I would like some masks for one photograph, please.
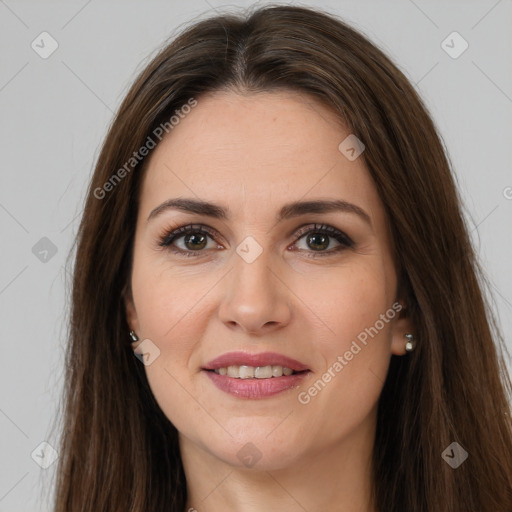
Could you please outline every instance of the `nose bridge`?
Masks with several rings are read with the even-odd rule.
[[[223,297],[220,309],[220,315],[223,322],[231,324],[238,324],[243,331],[256,333],[263,328],[268,329],[270,325],[277,327],[288,322],[290,315],[290,311],[286,288],[277,276],[275,261],[270,249],[262,246],[251,237],[247,237],[237,248],[234,257],[233,267],[227,282],[227,290]]]
[[[270,295],[274,286],[271,282],[273,277],[272,266],[272,257],[269,249],[263,247],[259,250],[248,242],[244,241],[237,247],[237,257],[235,258],[234,273],[234,277],[238,284],[237,290],[246,291],[251,294],[263,292]]]

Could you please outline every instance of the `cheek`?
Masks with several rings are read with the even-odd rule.
[[[199,271],[191,266],[187,268],[175,265],[164,253],[156,255],[146,251],[141,251],[141,255],[136,257],[132,277],[132,288],[140,329],[144,336],[151,339],[156,343],[166,345],[170,347],[186,347],[188,338],[187,334],[201,316],[207,294],[217,279],[211,272]]]
[[[145,339],[150,339],[159,349],[159,356],[145,369],[149,384],[156,401],[169,419],[176,427],[186,429],[191,417],[199,417],[202,413],[201,408],[195,400],[197,392],[191,385],[190,380],[194,372],[198,371],[199,359],[193,355],[197,353],[213,307],[211,293],[219,278],[219,274],[192,267],[180,267],[172,264],[165,254],[154,255],[148,251],[142,251],[135,256],[132,277],[132,289],[141,333]]]
[[[373,325],[392,304],[395,284],[394,273],[378,254],[364,257],[354,258],[348,262],[326,268],[311,269],[307,272],[303,271],[301,276],[293,284],[293,293],[302,300],[303,305],[296,303],[303,309],[305,305],[309,311],[307,318],[317,326],[318,337],[326,341],[323,345],[331,357],[333,351],[341,350],[361,332]],[[317,349],[322,350],[320,345]]]
[[[158,347],[159,355],[151,364],[145,367],[148,382],[156,401],[169,420],[180,430],[190,430],[190,417],[199,417],[203,411],[190,394],[195,392],[190,385],[190,373],[198,369],[192,367],[191,357],[198,345],[201,316],[201,297],[205,294],[204,283],[197,286],[187,286],[186,279],[181,279],[167,271],[157,272],[149,266],[150,271],[134,273],[132,281],[133,293],[136,304],[141,333]]]
[[[310,413],[315,409],[325,424],[316,426],[321,429],[335,429],[340,417],[347,428],[360,422],[375,405],[383,386],[390,361],[391,331],[396,312],[392,307],[393,303],[394,280],[393,275],[385,271],[386,266],[369,259],[363,264],[342,269],[326,278],[316,280],[317,286],[309,290],[307,303],[322,321],[317,325],[319,334],[315,342],[315,350],[321,355],[323,366],[298,400]],[[330,410],[326,417],[322,411]]]

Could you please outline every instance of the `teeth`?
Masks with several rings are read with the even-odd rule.
[[[241,379],[252,378],[255,376],[255,368],[253,367],[247,366],[243,365],[245,366],[240,366],[238,370],[239,375],[238,375]]]
[[[255,367],[243,365],[239,366],[231,366],[215,369],[214,372],[221,375],[226,375],[233,378],[248,379],[248,378],[265,379],[275,377],[288,376],[294,373],[292,369],[278,365],[269,365],[261,367]]]
[[[273,375],[273,370],[272,366],[265,366],[263,367],[256,367],[254,371],[254,375],[255,377],[260,379],[267,378],[271,378]]]
[[[230,366],[228,367],[227,368],[227,375],[230,377],[236,378],[237,376],[238,378],[240,377],[239,372],[239,367],[235,366]]]

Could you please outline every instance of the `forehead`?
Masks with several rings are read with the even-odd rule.
[[[152,208],[171,197],[194,196],[225,205],[236,214],[263,213],[275,203],[276,208],[286,202],[317,197],[347,200],[360,203],[373,212],[378,207],[379,199],[372,180],[361,157],[351,161],[339,150],[339,146],[350,134],[350,130],[344,126],[333,112],[310,96],[290,91],[278,91],[244,95],[231,92],[215,92],[197,98],[197,105],[177,123],[156,147],[150,157],[144,178],[141,201],[141,213],[147,215]]]

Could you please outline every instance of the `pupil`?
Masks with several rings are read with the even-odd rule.
[[[316,249],[321,248],[319,249],[324,249],[328,247],[329,243],[328,238],[327,236],[323,234],[317,233],[318,234],[313,234],[308,237],[308,243],[315,239],[320,238],[324,242],[320,242],[320,246],[318,245],[317,244]],[[313,244],[313,248],[315,248],[314,243]]]
[[[205,238],[207,238],[203,235],[199,234],[190,234],[185,237],[185,244],[190,244],[188,243],[192,242],[192,245],[198,243],[201,244],[202,241],[202,244],[199,248],[198,246],[194,247],[192,246],[192,249],[200,249],[204,247]]]

